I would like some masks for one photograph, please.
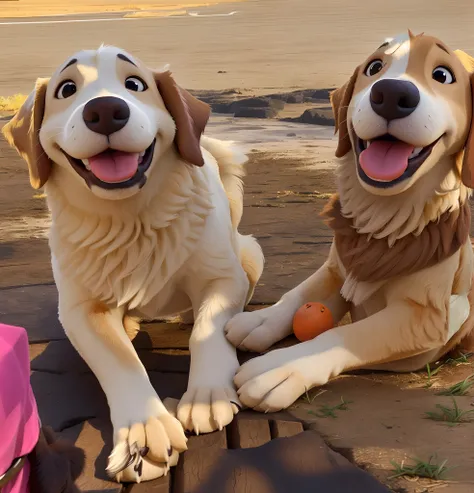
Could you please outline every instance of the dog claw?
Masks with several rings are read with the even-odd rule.
[[[109,457],[108,465],[106,470],[108,474],[112,477],[116,476],[132,464],[134,458],[131,454],[127,443],[122,443],[115,447]],[[121,456],[123,459],[119,460]]]

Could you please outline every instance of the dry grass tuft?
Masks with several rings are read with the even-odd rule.
[[[28,96],[23,94],[18,93],[14,95],[6,97],[0,97],[0,112],[9,113],[18,111]]]

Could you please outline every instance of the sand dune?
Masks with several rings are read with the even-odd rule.
[[[66,1],[62,0],[4,0],[0,2],[0,17],[6,17],[10,18],[43,16],[107,12],[119,12],[152,10],[163,11],[163,15],[171,15],[166,13],[168,11],[174,15],[178,12],[190,8],[213,5],[220,3],[234,2],[237,0],[187,0],[184,2],[165,0],[140,0],[136,1],[118,0],[70,0]]]

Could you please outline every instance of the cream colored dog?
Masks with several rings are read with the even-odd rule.
[[[176,463],[178,452],[187,449],[183,426],[198,433],[221,429],[231,421],[240,404],[232,380],[239,365],[235,350],[224,335],[225,322],[242,310],[263,270],[263,255],[255,239],[237,232],[243,209],[241,180],[245,156],[228,145],[212,139],[201,137],[209,116],[209,107],[178,87],[168,71],[153,72],[131,55],[115,47],[101,47],[95,51],[80,51],[60,67],[50,79],[41,79],[24,105],[3,132],[28,163],[32,187],[44,187],[52,217],[50,243],[54,276],[59,292],[59,317],[69,338],[96,375],[107,397],[114,431],[114,445],[107,471],[121,481],[137,481],[159,477]],[[190,341],[191,367],[187,391],[180,401],[176,419],[171,416],[156,393],[131,342],[139,329],[137,318],[148,319],[180,313],[196,320]]]
[[[299,307],[310,301],[320,301],[330,308],[336,323],[350,310],[353,323],[334,328],[307,342],[270,352],[243,364],[235,378],[240,399],[245,404],[261,411],[275,411],[289,406],[308,389],[327,383],[330,378],[350,369],[362,368],[410,371],[437,360],[469,335],[474,325],[474,297],[472,292],[473,252],[469,236],[470,220],[469,195],[474,183],[474,133],[470,132],[472,116],[474,59],[459,51],[453,52],[441,41],[425,35],[414,36],[410,33],[386,40],[362,65],[358,66],[348,82],[331,95],[339,138],[336,156],[341,158],[337,180],[338,194],[324,211],[335,234],[328,260],[316,273],[287,294],[275,305],[260,311],[237,314],[226,327],[229,340],[240,349],[262,351],[291,333],[293,316]]]

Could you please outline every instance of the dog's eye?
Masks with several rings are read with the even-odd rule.
[[[148,87],[144,81],[138,77],[134,76],[135,77],[128,77],[125,82],[125,87],[129,90],[136,92],[141,92],[145,91]]]
[[[436,81],[442,84],[451,84],[455,82],[456,80],[454,74],[447,68],[443,66],[439,66],[434,69],[432,73],[432,78]]]
[[[366,76],[373,76],[380,72],[383,68],[383,64],[382,60],[378,59],[369,63],[366,68],[364,72]]]
[[[77,92],[77,88],[76,84],[72,81],[71,80],[67,80],[60,84],[56,90],[55,97],[58,99],[65,99],[70,97],[76,93]]]

